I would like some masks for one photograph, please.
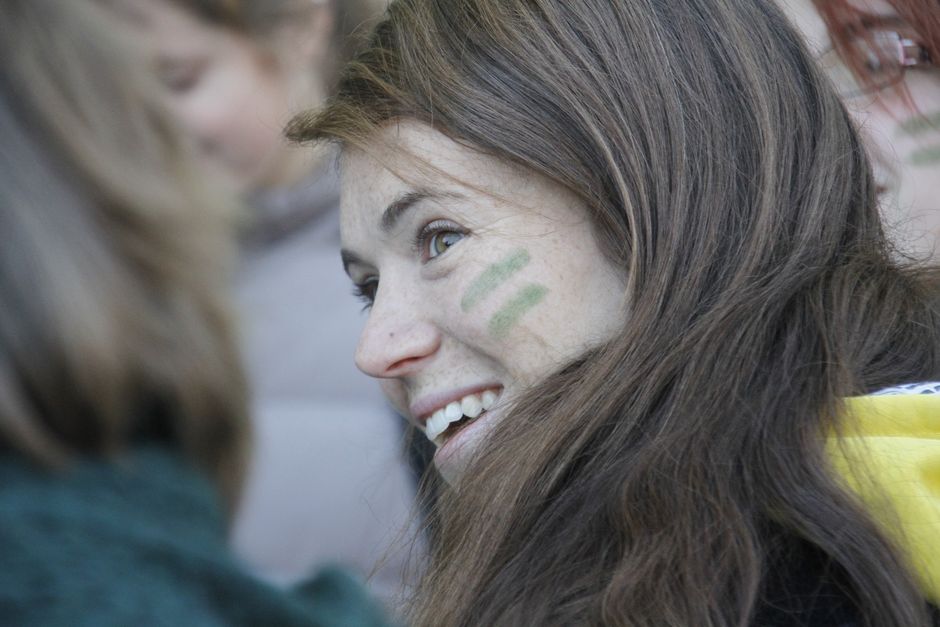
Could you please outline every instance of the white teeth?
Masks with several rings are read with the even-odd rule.
[[[433,441],[449,426],[449,422],[446,417],[443,409],[440,409],[433,414],[426,424],[425,430],[427,437]]]
[[[480,395],[471,394],[458,401],[451,402],[446,407],[436,410],[425,424],[425,432],[427,437],[439,447],[443,445],[444,441],[442,434],[446,431],[450,424],[459,421],[465,416],[475,418],[493,406],[498,398],[498,394],[489,390]]]
[[[452,422],[458,420],[462,417],[462,410],[460,401],[456,401],[448,404],[444,411],[448,421]]]
[[[488,390],[483,393],[482,398],[482,408],[484,411],[490,409],[495,403],[499,396],[493,391]]]
[[[475,395],[470,395],[461,400],[461,404],[462,414],[470,418],[477,418],[483,411],[481,399]]]

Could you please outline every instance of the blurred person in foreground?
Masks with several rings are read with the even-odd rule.
[[[62,0],[12,0],[0,14],[0,184],[0,376],[0,623],[7,625],[381,625],[381,617],[352,580],[336,570],[325,572],[295,594],[276,589],[246,574],[226,550],[225,531],[240,489],[248,440],[244,387],[224,293],[231,261],[231,216],[218,200],[206,192],[166,114],[158,107],[150,77],[111,19],[97,4]]]
[[[940,3],[935,0],[782,0],[781,5],[800,28],[858,124],[872,154],[877,181],[882,190],[882,211],[886,225],[900,253],[931,264],[940,263],[940,64]]]
[[[249,205],[241,262],[236,277],[236,299],[245,335],[244,348],[252,397],[257,450],[249,471],[246,494],[233,531],[234,548],[264,577],[279,583],[291,583],[324,563],[338,563],[367,578],[373,591],[394,604],[405,581],[406,554],[389,548],[403,546],[412,512],[415,486],[401,453],[402,422],[386,404],[377,385],[356,369],[351,356],[363,318],[339,265],[338,189],[332,151],[293,146],[281,134],[292,113],[321,104],[330,90],[338,63],[377,9],[364,0],[331,2],[326,0],[108,0],[126,11],[162,82],[167,103],[197,145],[202,160]]]

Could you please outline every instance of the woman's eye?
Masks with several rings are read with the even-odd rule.
[[[428,258],[432,259],[442,254],[464,237],[464,234],[454,231],[448,231],[444,230],[433,233],[428,240]]]
[[[427,262],[441,255],[465,237],[469,233],[458,224],[446,219],[438,219],[427,224],[416,234],[412,243],[414,252],[420,255],[422,262]]]
[[[374,303],[378,285],[378,279],[371,279],[360,283],[355,284],[353,290],[353,294],[364,303],[364,309],[370,309]]]

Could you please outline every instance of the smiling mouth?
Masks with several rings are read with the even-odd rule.
[[[502,390],[494,389],[467,395],[460,399],[456,400],[437,410],[428,418],[424,428],[426,436],[439,448],[455,435],[462,429],[476,420],[496,404]]]

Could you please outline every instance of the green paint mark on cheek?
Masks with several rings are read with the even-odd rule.
[[[897,134],[916,135],[940,129],[940,111],[929,113],[911,118],[900,124],[897,128]]]
[[[909,160],[911,164],[919,166],[940,163],[940,146],[932,146],[915,151],[915,152],[910,155]]]
[[[489,333],[498,339],[503,337],[516,325],[523,315],[540,303],[548,292],[548,288],[537,284],[531,284],[522,288],[515,296],[493,315],[489,322]]]
[[[529,252],[523,248],[513,252],[503,260],[491,265],[478,277],[473,281],[464,294],[461,303],[462,310],[466,312],[484,299],[494,290],[510,277],[528,264],[530,260]]]

